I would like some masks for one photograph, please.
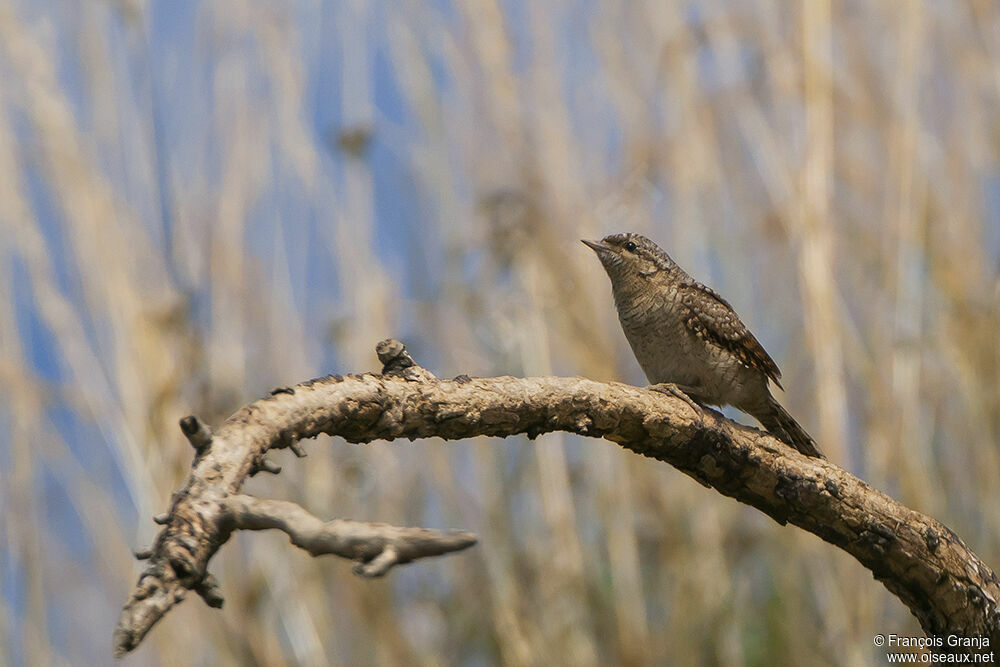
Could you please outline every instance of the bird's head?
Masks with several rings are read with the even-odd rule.
[[[642,235],[634,233],[620,233],[607,236],[600,241],[582,240],[582,242],[595,251],[606,271],[614,284],[639,278],[648,278],[662,271],[670,271],[676,266],[668,254],[652,241]]]

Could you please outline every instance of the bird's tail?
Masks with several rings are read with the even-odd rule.
[[[758,419],[768,432],[807,456],[818,458],[825,458],[818,449],[814,440],[774,398],[770,398],[765,410],[753,415]]]

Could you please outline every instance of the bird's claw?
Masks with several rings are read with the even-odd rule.
[[[704,413],[703,408],[677,385],[673,383],[660,383],[647,386],[646,388],[681,400],[687,404],[694,412],[699,419],[704,417]]]

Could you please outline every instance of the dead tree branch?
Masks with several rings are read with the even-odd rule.
[[[141,551],[148,562],[121,614],[113,641],[116,656],[132,651],[158,620],[193,589],[211,606],[222,606],[216,583],[208,572],[208,562],[234,530],[276,528],[286,531],[293,543],[315,554],[331,553],[360,561],[360,574],[377,577],[395,564],[466,548],[475,542],[474,535],[341,521],[323,522],[291,503],[238,495],[247,477],[260,471],[276,473],[281,469],[264,457],[271,449],[286,448],[303,455],[300,440],[326,433],[357,443],[404,438],[536,435],[558,430],[607,439],[639,454],[667,462],[711,488],[762,511],[782,524],[793,523],[851,554],[908,607],[928,634],[989,638],[989,645],[1000,645],[1000,580],[952,531],[932,518],[907,508],[832,463],[803,456],[762,431],[742,426],[708,409],[698,415],[681,400],[619,383],[600,383],[581,378],[510,377],[438,379],[417,365],[397,340],[380,342],[377,351],[384,366],[382,375],[330,376],[279,390],[237,411],[214,433],[193,416],[182,420],[182,428],[197,452],[185,487],[175,495],[168,515],[156,517],[164,526],[151,549]]]
[[[288,534],[291,542],[314,556],[330,554],[357,561],[354,572],[365,577],[383,577],[393,566],[407,563],[420,558],[444,554],[465,549],[476,543],[476,535],[462,531],[439,531],[417,528],[403,528],[382,524],[340,520],[324,522],[294,503],[237,494],[225,499],[223,510],[231,530],[253,530],[278,529]]]

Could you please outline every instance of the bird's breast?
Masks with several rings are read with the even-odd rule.
[[[701,364],[700,356],[691,342],[692,336],[683,321],[681,305],[674,290],[660,290],[649,294],[625,300],[617,304],[621,324],[638,362],[651,383],[670,382],[681,384],[691,384],[698,379],[697,370]]]

